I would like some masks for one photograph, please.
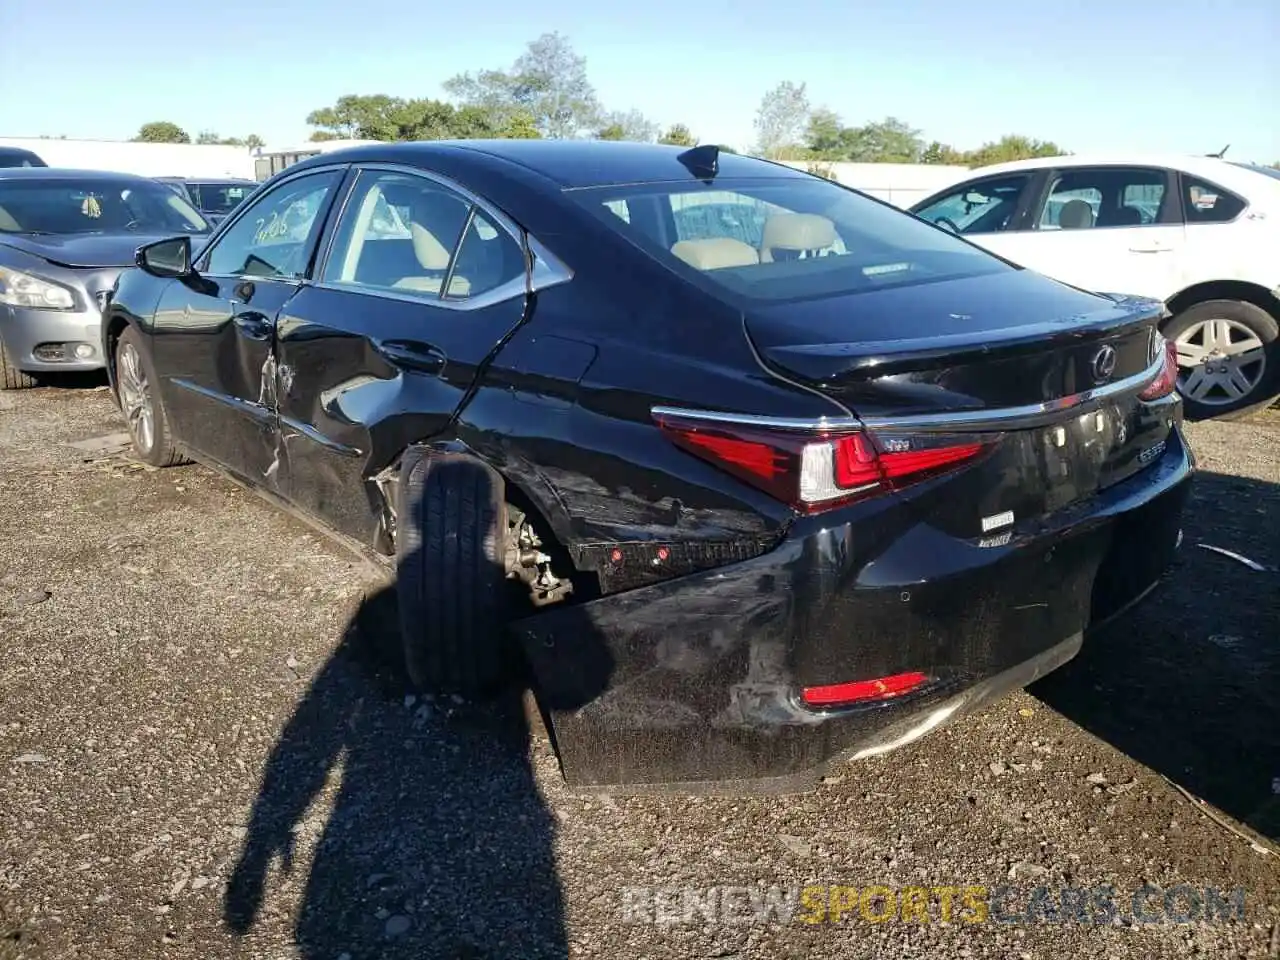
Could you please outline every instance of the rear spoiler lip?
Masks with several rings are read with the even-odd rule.
[[[830,383],[849,378],[867,378],[914,371],[943,359],[953,363],[972,362],[988,357],[998,351],[1001,356],[1036,353],[1102,334],[1121,336],[1144,326],[1154,326],[1168,313],[1161,301],[1108,295],[1116,305],[1103,311],[997,330],[974,330],[953,334],[910,339],[801,344],[757,347],[762,357],[782,370],[814,383]]]
[[[836,417],[811,419],[783,418],[709,410],[701,410],[662,406],[651,407],[651,415],[655,420],[672,419],[810,433],[816,436],[865,430],[892,432],[991,432],[1036,427],[1057,421],[1066,413],[1093,406],[1102,401],[1142,390],[1158,376],[1165,360],[1161,354],[1143,371],[1105,385],[1040,403],[983,410],[963,410],[901,416]]]

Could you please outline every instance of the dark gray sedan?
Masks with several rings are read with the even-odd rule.
[[[122,268],[133,265],[135,249],[150,241],[179,234],[198,238],[210,233],[210,225],[180,194],[149,179],[125,174],[34,167],[0,169],[0,390],[33,386],[41,373],[95,370],[104,366],[100,343],[100,311]]]

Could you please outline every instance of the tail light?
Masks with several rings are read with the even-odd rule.
[[[1175,390],[1178,372],[1177,351],[1176,343],[1157,334],[1156,350],[1162,353],[1163,361],[1158,376],[1138,395],[1141,400],[1152,401],[1169,395]]]
[[[928,479],[977,458],[988,444],[928,436],[900,438],[881,444],[866,432],[776,429],[744,424],[704,421],[694,417],[663,412],[654,414],[659,427],[677,446],[715,465],[803,513],[816,513]]]

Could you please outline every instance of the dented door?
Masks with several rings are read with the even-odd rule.
[[[158,369],[165,371],[166,411],[176,432],[202,456],[251,481],[271,487],[276,436],[274,391],[276,383],[273,350],[275,316],[299,288],[296,283],[277,280],[200,277],[191,283],[174,283],[167,289],[156,314],[154,349]]]
[[[323,227],[345,172],[345,166],[304,172],[284,180],[253,199],[228,227],[220,231],[199,257],[192,275],[168,284],[156,309],[152,341],[157,370],[163,371],[161,388],[174,435],[200,455],[256,484],[278,492],[278,433],[276,417],[275,321],[282,308],[304,284]]]

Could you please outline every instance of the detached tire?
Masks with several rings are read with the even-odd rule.
[[[1280,325],[1275,317],[1255,304],[1231,300],[1212,300],[1196,304],[1176,315],[1164,325],[1162,332],[1169,339],[1179,343],[1180,351],[1187,349],[1210,353],[1217,350],[1225,354],[1212,356],[1206,366],[1215,372],[1194,377],[1197,367],[1183,367],[1180,362],[1178,388],[1183,397],[1185,412],[1190,419],[1235,419],[1267,406],[1280,395]],[[1221,370],[1232,361],[1231,350],[1241,351],[1250,343],[1260,344],[1262,350],[1261,361],[1240,366],[1240,375],[1253,383],[1241,396],[1233,396],[1221,383]]]
[[[503,480],[493,469],[464,455],[416,453],[407,457],[401,469],[397,531],[397,556],[400,621],[407,671],[413,684],[422,691],[482,698],[497,691],[511,675],[511,653],[505,634],[505,549],[507,522]]]
[[[38,385],[37,379],[30,374],[20,370],[11,363],[9,356],[2,340],[0,340],[0,389],[5,390],[30,389]]]

